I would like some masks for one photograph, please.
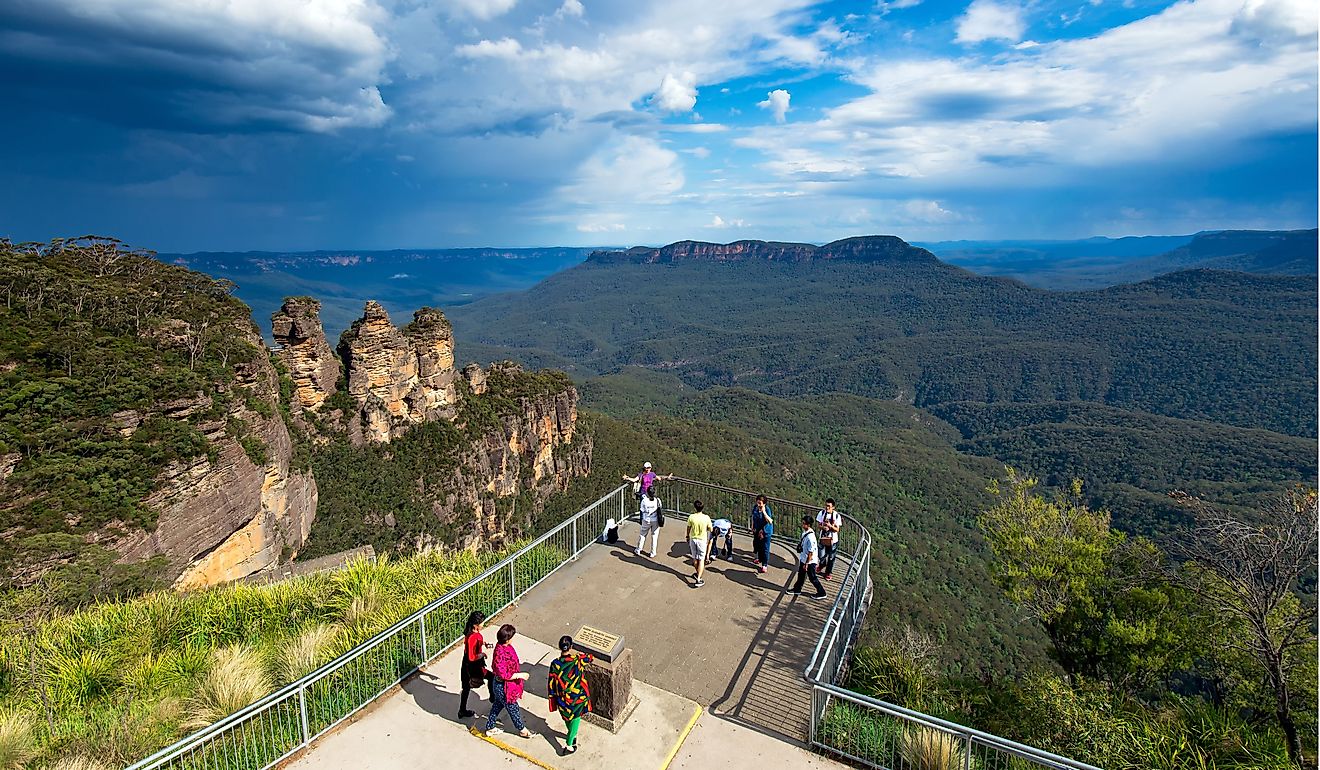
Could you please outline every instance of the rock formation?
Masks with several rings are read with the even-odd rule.
[[[328,343],[319,316],[320,302],[308,297],[287,297],[280,310],[272,315],[272,333],[275,340],[281,347],[277,355],[287,368],[294,385],[294,407],[314,411],[334,392],[340,373],[339,359]]]
[[[246,393],[250,398],[234,398],[225,413],[197,425],[214,448],[214,461],[206,455],[167,467],[146,504],[159,512],[155,530],[134,532],[113,544],[123,561],[136,561],[163,555],[170,561],[166,575],[179,588],[194,588],[237,579],[274,566],[293,555],[307,539],[316,511],[318,490],[311,471],[291,468],[292,443],[286,426],[274,406],[263,414],[249,407],[256,399],[272,405],[279,399],[277,374],[264,356],[236,368],[233,393]],[[213,402],[211,396],[200,394],[195,398],[160,405],[163,415],[176,420],[206,412]],[[265,461],[256,465],[240,442],[226,427],[236,424],[246,425],[248,439],[258,439],[264,447]],[[265,348],[254,328],[247,341],[258,349]],[[124,416],[120,421],[126,431],[133,421]]]
[[[597,251],[590,254],[589,261],[612,263],[669,263],[689,261],[730,262],[754,261],[805,262],[826,260],[938,262],[937,258],[926,250],[912,246],[896,236],[861,236],[833,242],[819,247],[812,244],[772,242],[749,240],[720,244],[692,241],[680,241],[660,248],[635,247],[622,251]]]
[[[394,326],[384,308],[376,301],[368,301],[362,317],[345,332],[339,346],[347,372],[347,392],[360,406],[356,434],[366,441],[386,442],[412,425],[438,419],[453,419],[456,400],[452,331],[449,323],[438,310],[423,308],[415,313],[413,321],[402,332]]]

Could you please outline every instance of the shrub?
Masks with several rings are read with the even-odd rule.
[[[912,770],[960,770],[964,767],[962,742],[956,737],[940,730],[917,726],[911,726],[904,732],[900,742],[900,753]]]
[[[311,672],[328,659],[335,635],[340,631],[337,627],[328,625],[319,625],[310,628],[292,639],[277,645],[270,655],[270,673],[277,684],[285,684],[294,681]]]

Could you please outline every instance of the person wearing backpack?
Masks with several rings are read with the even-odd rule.
[[[658,537],[664,522],[662,502],[655,495],[655,489],[653,485],[647,489],[639,505],[639,513],[640,533],[635,555],[640,556],[648,534],[651,536],[651,546],[648,556],[655,558],[658,546]]]
[[[799,544],[798,567],[798,574],[794,587],[786,592],[793,595],[800,594],[805,580],[809,578],[816,589],[813,599],[824,599],[827,595],[817,576],[817,572],[819,557],[816,535],[812,527],[813,521],[811,515],[804,515],[801,520],[802,532]]]
[[[835,501],[830,498],[825,501],[825,507],[817,514],[816,521],[821,526],[820,544],[820,577],[827,580],[831,578],[838,546],[839,533],[843,523],[842,514],[835,509]]]

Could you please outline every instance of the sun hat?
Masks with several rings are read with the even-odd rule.
[[[646,469],[650,469],[652,467],[652,463],[648,461],[646,462],[645,462],[643,467]]]

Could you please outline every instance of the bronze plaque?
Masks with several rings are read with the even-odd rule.
[[[621,652],[623,645],[623,637],[589,626],[583,625],[573,637],[573,647],[588,652],[598,659],[608,662],[613,661]]]

